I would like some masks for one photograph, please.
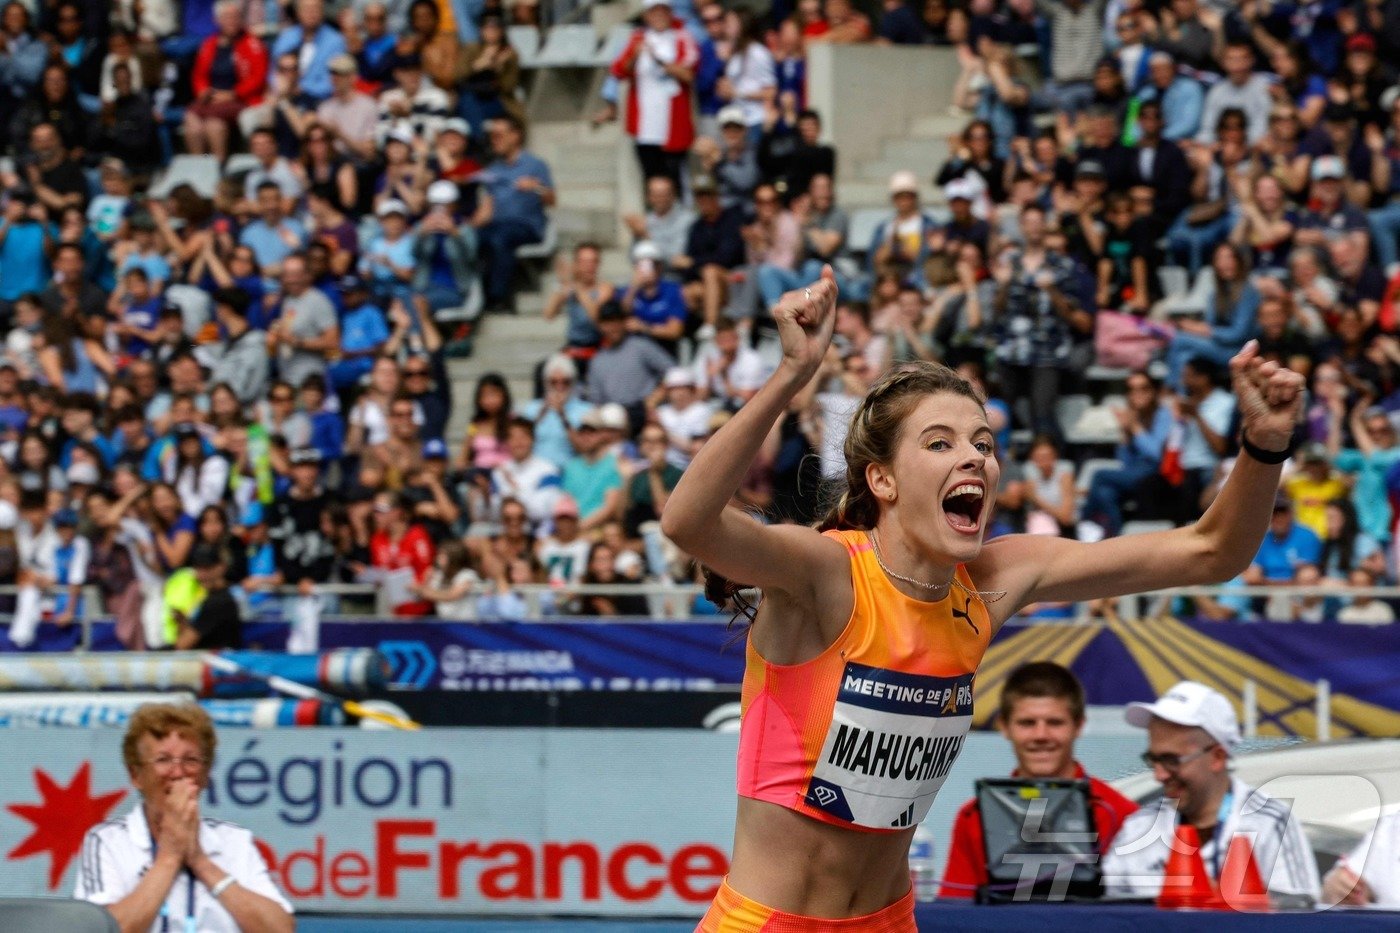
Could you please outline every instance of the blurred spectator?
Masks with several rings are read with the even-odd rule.
[[[1204,100],[1200,130],[1197,137],[1197,142],[1212,143],[1219,119],[1228,109],[1239,109],[1247,120],[1247,138],[1250,143],[1256,143],[1264,135],[1272,102],[1269,79],[1265,75],[1254,72],[1254,53],[1248,42],[1232,41],[1225,46],[1218,58],[1225,78],[1211,87]]]
[[[891,175],[889,189],[894,214],[877,225],[868,248],[869,271],[872,275],[891,270],[902,276],[911,269],[920,275],[928,252],[928,242],[937,227],[932,218],[921,210],[919,199],[919,186],[917,176],[911,171],[900,171]]]
[[[479,133],[490,120],[509,114],[523,121],[525,117],[523,105],[517,94],[520,82],[520,67],[519,54],[511,44],[502,18],[498,13],[488,10],[480,17],[480,42],[470,42],[463,46],[458,58],[455,83],[459,88],[458,108],[474,132]]]
[[[660,252],[664,272],[669,275],[677,268],[675,260],[685,254],[687,235],[695,217],[695,213],[679,202],[677,182],[663,175],[651,175],[646,180],[646,201],[647,211],[645,215],[627,214],[622,218],[632,236],[638,241],[647,240],[653,243]]]
[[[687,303],[692,311],[698,311],[703,324],[713,328],[728,300],[732,271],[743,263],[742,213],[738,210],[724,207],[716,182],[708,175],[693,179],[691,189],[695,200],[696,217],[688,232],[684,256],[671,260],[673,266],[680,268]]]
[[[1143,103],[1152,102],[1157,105],[1156,115],[1161,124],[1160,134],[1163,139],[1177,142],[1194,140],[1200,129],[1204,102],[1204,91],[1199,81],[1180,73],[1171,50],[1159,48],[1148,56],[1146,82],[1137,95]],[[1175,0],[1180,5],[1194,4],[1196,0]]]
[[[1302,567],[1316,567],[1321,555],[1321,542],[1316,533],[1294,519],[1293,502],[1282,492],[1275,502],[1269,529],[1253,562],[1245,574],[1245,582],[1255,586],[1264,583],[1292,583]]]
[[[586,414],[575,438],[576,453],[565,465],[561,480],[561,489],[578,503],[581,531],[593,532],[619,514],[623,497],[622,491],[623,481],[617,459],[606,447],[607,440],[602,433],[610,427],[600,408]]]
[[[1377,542],[1385,543],[1391,540],[1392,513],[1385,487],[1385,476],[1400,460],[1400,442],[1396,428],[1384,408],[1368,404],[1364,397],[1352,408],[1348,424],[1354,447],[1340,448],[1343,427],[1340,416],[1345,409],[1343,401],[1339,394],[1333,396],[1335,409],[1326,443],[1334,466],[1340,472],[1355,477],[1350,500],[1355,509],[1361,530]]]
[[[1333,470],[1325,443],[1312,442],[1306,445],[1296,456],[1297,470],[1282,482],[1281,486],[1293,503],[1296,521],[1321,537],[1327,530],[1326,504],[1347,494],[1347,485]]]
[[[374,531],[370,540],[370,567],[365,577],[380,587],[385,602],[395,616],[422,616],[432,612],[433,603],[422,596],[421,587],[434,563],[435,549],[432,540],[422,526],[412,521],[411,504],[403,495],[382,492],[376,497],[374,507]]]
[[[1325,527],[1321,536],[1322,546],[1318,563],[1319,572],[1326,579],[1339,582],[1347,581],[1353,569],[1361,569],[1363,564],[1379,552],[1378,542],[1362,531],[1359,525],[1356,511],[1349,500],[1340,498],[1329,501],[1324,507]]]
[[[338,353],[340,346],[339,326],[335,309],[321,289],[312,287],[306,259],[302,254],[287,256],[282,265],[283,298],[281,315],[268,333],[269,347],[277,352],[280,377],[295,386],[310,374],[325,375],[329,358]]]
[[[601,338],[597,326],[597,317],[602,304],[615,296],[613,284],[599,279],[601,250],[595,243],[584,242],[575,247],[572,263],[562,258],[558,263],[558,287],[545,302],[543,315],[546,320],[553,320],[563,310],[567,321],[564,353],[571,359],[586,365],[595,353]],[[667,179],[651,179],[648,186],[670,186]]]
[[[608,544],[601,541],[593,544],[589,553],[587,569],[581,582],[586,585],[606,585],[615,587],[628,581],[620,569],[638,563],[637,554],[631,551],[617,551]],[[579,613],[588,616],[634,616],[645,615],[650,611],[646,598],[640,594],[623,592],[612,595],[583,595],[579,597]]]
[[[543,536],[539,539],[536,553],[546,575],[546,581],[552,586],[559,588],[570,588],[580,583],[588,567],[588,559],[591,548],[590,540],[580,534],[578,505],[569,495],[559,495],[552,509],[552,533]]]
[[[692,371],[683,367],[676,367],[667,372],[662,382],[665,400],[654,408],[654,418],[667,434],[669,447],[667,454],[668,462],[680,469],[684,469],[698,450],[700,442],[709,434],[709,423],[713,408],[697,393],[697,382]]]
[[[644,184],[657,177],[669,178],[678,191],[681,184],[681,167],[695,135],[692,117],[692,85],[699,60],[698,46],[679,20],[674,18],[669,0],[643,0],[641,26],[634,30],[626,46],[611,66],[611,73],[616,79],[629,81],[625,120],[628,133],[633,136]]]
[[[716,145],[712,140],[704,139],[696,147],[702,170],[717,181],[722,205],[726,209],[747,209],[749,199],[762,177],[758,159],[757,143],[760,131],[750,132],[745,121],[745,115],[742,107],[730,103],[717,114],[721,141]]]
[[[518,118],[506,115],[491,122],[488,135],[494,160],[482,174],[482,180],[493,202],[492,219],[479,230],[486,261],[486,297],[488,310],[509,308],[511,282],[516,265],[515,250],[522,245],[538,242],[544,238],[547,224],[545,209],[555,203],[554,183],[547,164],[524,149],[524,127]]]
[[[464,443],[461,459],[464,467],[490,471],[501,465],[507,458],[507,430],[512,418],[512,405],[509,387],[501,375],[494,372],[487,372],[479,378],[476,386],[473,412]]]
[[[491,208],[473,202],[461,203],[461,188],[453,182],[438,179],[427,188],[428,213],[414,230],[413,253],[415,262],[412,289],[414,301],[434,312],[463,306],[477,279],[477,233],[473,223],[480,223],[478,211],[489,216]]]
[[[596,405],[614,402],[624,406],[634,424],[641,424],[644,403],[666,372],[674,365],[675,360],[651,338],[628,330],[628,314],[616,300],[609,300],[599,310],[598,324],[602,340],[598,352],[590,363],[585,395],[589,401]]]
[[[814,110],[798,110],[795,102],[785,98],[781,110],[773,112],[776,118],[766,129],[758,150],[759,164],[765,178],[770,180],[788,205],[796,210],[802,196],[808,193],[812,180],[816,175],[835,176],[836,154],[834,147],[821,143],[822,124],[820,115]]]
[[[330,60],[328,65],[332,94],[315,108],[316,120],[332,137],[336,150],[359,161],[366,161],[372,158],[377,149],[375,133],[378,121],[378,107],[373,98],[357,90],[358,65],[353,55],[341,53]]]
[[[1127,406],[1113,409],[1123,436],[1115,452],[1120,468],[1098,471],[1093,475],[1082,510],[1086,521],[1081,523],[1079,538],[1094,540],[1103,536],[1117,534],[1122,528],[1124,502],[1131,501],[1146,505],[1159,475],[1174,420],[1170,407],[1160,402],[1161,385],[1147,373],[1135,372],[1127,380]]]
[[[872,35],[871,23],[868,17],[857,10],[850,0],[827,0],[824,10],[828,28],[818,36],[810,36],[808,41],[839,43],[860,43],[869,41]]]
[[[325,6],[323,0],[295,0],[293,7],[295,24],[287,27],[277,37],[270,51],[275,59],[287,53],[296,53],[302,62],[299,89],[318,101],[329,98],[333,92],[330,71],[330,61],[346,51],[343,35],[325,21]]]
[[[1202,320],[1183,319],[1178,321],[1167,351],[1168,381],[1173,387],[1180,387],[1183,368],[1189,359],[1202,358],[1223,366],[1258,329],[1257,314],[1261,301],[1259,291],[1250,280],[1240,249],[1232,244],[1220,244],[1213,252],[1210,268],[1200,273],[1199,281],[1204,298],[1204,314]]]
[[[578,396],[578,367],[569,355],[562,353],[548,357],[540,373],[545,387],[542,397],[523,403],[519,408],[519,414],[533,425],[536,452],[546,460],[561,469],[573,453],[572,438],[581,425],[583,416],[593,407]]]
[[[192,102],[185,108],[183,133],[186,149],[192,154],[211,153],[222,163],[229,154],[230,135],[243,108],[262,104],[268,69],[268,51],[259,38],[246,30],[241,5],[237,0],[222,0],[214,5],[217,32],[203,40],[195,60],[191,77]]]
[[[700,397],[716,402],[723,408],[737,408],[754,396],[769,376],[768,368],[760,354],[744,343],[734,321],[722,317],[716,324],[713,340],[700,350],[693,365]]]
[[[626,322],[629,332],[648,336],[672,357],[676,355],[679,339],[683,336],[688,314],[680,286],[673,281],[663,278],[661,273],[662,253],[649,241],[640,241],[633,249],[633,273],[627,289],[620,295],[621,306],[631,315]]]
[[[433,603],[433,615],[443,620],[466,621],[477,619],[475,591],[481,580],[471,566],[471,557],[466,547],[460,541],[448,541],[437,552],[434,564],[423,583],[414,585],[415,593]]]
[[[397,130],[405,130],[407,143],[410,147],[420,140],[425,143],[433,139],[439,128],[451,115],[451,99],[447,92],[436,85],[424,75],[422,59],[416,52],[396,53],[392,60],[392,87],[380,95],[379,131],[381,138],[391,135]]]
[[[536,448],[536,424],[524,418],[514,417],[509,420],[505,437],[505,457],[491,467],[477,467],[489,481],[491,492],[503,503],[507,499],[517,502],[524,508],[530,521],[542,526],[548,522],[560,498],[560,490],[562,465],[551,461],[538,454]]]
[[[1395,620],[1394,610],[1389,604],[1374,596],[1366,595],[1356,595],[1349,598],[1346,605],[1337,612],[1338,622],[1353,624],[1376,625],[1392,624]],[[1376,586],[1378,581],[1373,573],[1366,569],[1357,567],[1348,574],[1348,583],[1353,588],[1371,588]]]
[[[1028,533],[1057,535],[1066,534],[1073,529],[1076,510],[1075,474],[1073,466],[1061,459],[1057,445],[1052,438],[1041,436],[1032,441],[1021,475],[1024,484],[1025,528]]]

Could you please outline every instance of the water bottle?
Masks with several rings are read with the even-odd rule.
[[[938,892],[939,881],[935,859],[934,833],[923,824],[919,824],[913,836],[908,858],[912,886],[916,902],[927,903],[935,900]]]

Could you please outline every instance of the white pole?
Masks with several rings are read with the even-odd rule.
[[[1258,716],[1257,683],[1251,679],[1247,679],[1243,682],[1242,691],[1243,721],[1243,736],[1247,739],[1257,739]]]
[[[1317,693],[1316,700],[1317,741],[1330,741],[1330,682],[1325,679],[1319,679],[1316,684]]]

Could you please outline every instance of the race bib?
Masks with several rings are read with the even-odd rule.
[[[923,820],[960,751],[973,715],[973,673],[952,677],[935,677],[898,672],[849,662],[845,666],[829,729],[805,796],[806,804],[859,826],[884,829],[910,827]]]

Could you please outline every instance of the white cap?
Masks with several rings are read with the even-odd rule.
[[[599,427],[626,432],[630,427],[630,421],[626,410],[620,403],[613,402],[603,404],[597,410]]]
[[[644,260],[658,261],[662,258],[660,249],[651,240],[641,240],[634,245],[632,252],[632,258],[635,263]]]
[[[1345,176],[1345,167],[1341,159],[1334,155],[1325,155],[1315,159],[1311,168],[1311,177],[1314,181],[1326,179],[1342,180]]]
[[[622,550],[616,556],[614,562],[614,571],[621,576],[629,576],[643,569],[643,563],[641,557],[633,550]]]
[[[379,205],[375,212],[377,216],[381,218],[386,217],[392,214],[397,214],[407,217],[410,212],[406,204],[402,200],[390,198],[386,200]]]
[[[719,109],[717,116],[717,122],[722,127],[732,124],[747,125],[747,120],[743,107],[735,104],[731,104]]]
[[[643,12],[658,6],[670,6],[669,0],[642,0],[641,8]]]
[[[1195,681],[1182,681],[1174,686],[1154,703],[1130,703],[1124,713],[1127,724],[1146,729],[1154,717],[1179,725],[1200,727],[1230,753],[1240,740],[1240,733],[1236,714],[1228,699],[1216,690]]]
[[[914,172],[907,170],[901,170],[892,174],[889,183],[889,194],[910,193],[918,194],[919,186],[918,177]]]
[[[0,530],[12,530],[17,526],[18,520],[18,512],[15,505],[5,500],[0,500]]]
[[[970,201],[975,200],[977,193],[976,187],[966,178],[961,177],[952,180],[944,186],[945,197],[950,201],[957,199],[961,199]]]
[[[427,189],[427,199],[430,204],[437,205],[447,205],[454,204],[459,200],[460,192],[457,185],[453,182],[443,179],[433,182]]]
[[[470,137],[470,125],[467,120],[461,117],[452,117],[445,120],[439,125],[438,132],[439,135],[446,132],[455,132],[465,137]]]
[[[416,139],[416,135],[412,128],[406,124],[400,123],[389,130],[387,134],[386,141],[397,141],[412,146]]]
[[[665,375],[663,382],[664,388],[683,387],[694,387],[696,383],[695,375],[691,370],[684,367],[672,367]]]
[[[97,484],[100,480],[99,472],[93,464],[86,462],[75,462],[70,465],[66,472],[66,478],[70,484],[91,485]]]

